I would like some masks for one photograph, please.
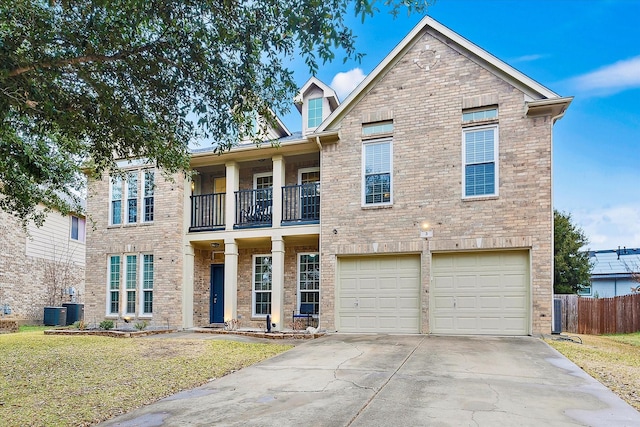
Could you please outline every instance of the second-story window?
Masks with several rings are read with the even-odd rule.
[[[130,172],[127,177],[127,223],[133,223],[137,222],[138,214],[138,186],[137,171],[133,172]]]
[[[111,193],[110,216],[110,223],[114,225],[121,224],[122,220],[121,216],[122,208],[122,179],[118,176],[114,176],[111,181]]]
[[[308,128],[314,128],[319,126],[322,122],[322,104],[323,98],[315,98],[308,101]]]
[[[143,206],[144,211],[143,222],[149,222],[153,221],[154,217],[154,189],[155,185],[154,180],[154,171],[150,170],[146,170],[144,173],[144,183]]]
[[[363,205],[392,204],[392,176],[391,172],[392,168],[392,144],[391,140],[384,140],[382,141],[368,142],[363,145]]]

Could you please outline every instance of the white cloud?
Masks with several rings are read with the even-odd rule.
[[[340,100],[344,100],[358,84],[364,80],[366,76],[360,68],[355,68],[346,72],[341,72],[335,75],[330,85],[336,92]]]
[[[589,92],[595,95],[606,95],[615,93],[634,88],[640,88],[640,55],[630,59],[619,61],[613,64],[605,66],[592,72],[575,77],[570,81],[579,90],[585,92]]]
[[[518,57],[512,59],[507,62],[511,63],[515,63],[530,62],[538,60],[546,57],[549,55],[541,54],[532,54],[528,55],[525,55]]]
[[[589,240],[588,247],[593,250],[602,249],[614,249],[618,247],[636,248],[640,248],[640,203],[624,204],[587,211],[587,210],[572,212],[572,216],[574,223],[581,227]]]

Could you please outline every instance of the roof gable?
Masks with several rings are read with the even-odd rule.
[[[547,100],[563,100],[566,109],[568,98],[562,98],[557,94],[499,59],[455,32],[441,24],[429,16],[425,16],[411,31],[356,88],[332,114],[314,132],[319,133],[332,128],[369,92],[370,88],[376,84],[420,39],[424,34],[428,33],[444,42],[450,47],[458,51],[465,56],[504,80],[523,91],[532,101]]]

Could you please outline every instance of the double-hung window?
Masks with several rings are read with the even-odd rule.
[[[109,281],[108,304],[108,314],[119,314],[120,286],[120,255],[114,255],[109,257]]]
[[[143,207],[144,211],[143,222],[149,222],[153,221],[154,217],[154,189],[155,185],[154,180],[154,171],[150,170],[144,170],[144,182]]]
[[[128,314],[135,314],[136,302],[137,268],[137,255],[126,255],[126,272],[125,276],[126,278],[126,308],[125,312]]]
[[[377,140],[375,141],[368,141],[363,143],[363,206],[369,205],[392,204],[392,144],[391,140]]]
[[[122,223],[122,179],[118,176],[114,176],[111,180],[111,193],[110,216],[110,223],[113,225],[118,225]]]
[[[127,223],[136,223],[138,218],[138,175],[137,171],[131,172],[127,175]]]
[[[463,129],[463,154],[464,164],[463,189],[465,197],[492,196],[497,194],[498,172],[497,164],[498,130],[497,125],[486,126],[469,128]]]
[[[85,242],[85,219],[71,214],[71,222],[70,239],[76,241],[81,242]]]
[[[142,315],[148,315],[153,313],[153,298],[154,276],[153,264],[154,258],[152,254],[144,254],[142,268],[143,268],[142,283],[142,291],[143,295],[142,302]]]
[[[272,289],[272,259],[271,255],[254,255],[253,276],[253,306],[252,315],[258,317],[263,317],[271,313]]]
[[[322,122],[322,108],[323,98],[313,98],[308,101],[308,123],[307,128],[315,128],[319,126]]]
[[[320,294],[320,265],[318,253],[301,253],[298,259],[298,294],[299,308],[301,304],[313,304],[313,312],[316,316],[319,312]]]

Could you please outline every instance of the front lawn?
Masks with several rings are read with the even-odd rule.
[[[585,371],[610,389],[636,409],[640,411],[640,333],[602,336],[567,334],[582,338],[583,344],[579,344],[568,341],[547,340],[548,343]]]
[[[89,425],[129,411],[179,391],[192,388],[285,351],[292,346],[277,344],[250,344],[231,341],[192,339],[158,339],[148,338],[126,339],[92,336],[67,336],[45,335],[38,329],[32,331],[0,335],[0,425],[5,426],[68,426]]]

